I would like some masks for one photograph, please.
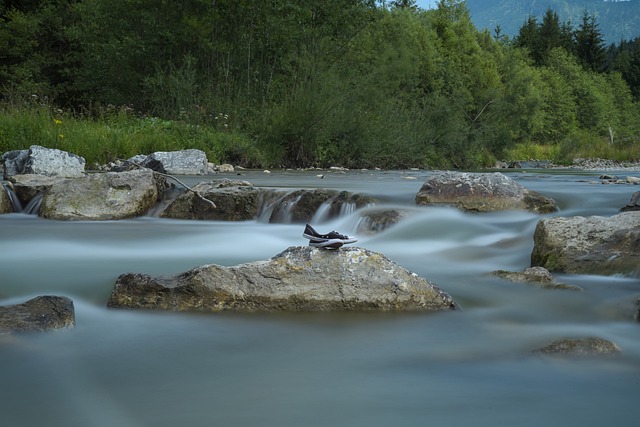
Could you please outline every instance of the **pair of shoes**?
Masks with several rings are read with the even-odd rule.
[[[328,249],[338,249],[346,244],[357,242],[356,238],[341,234],[335,231],[332,231],[326,234],[320,234],[307,223],[302,237],[309,239],[309,244],[310,246]]]

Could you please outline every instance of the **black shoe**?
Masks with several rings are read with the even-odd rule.
[[[347,236],[339,233],[335,231],[325,234],[320,234],[308,224],[307,224],[304,231],[303,236],[304,237],[310,240],[310,245],[314,246],[319,243],[329,241],[336,240],[340,241],[344,244],[347,244],[357,242],[357,238]]]

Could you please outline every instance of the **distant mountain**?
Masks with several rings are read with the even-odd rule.
[[[478,29],[489,29],[492,33],[498,24],[503,34],[513,37],[517,34],[520,28],[529,16],[534,16],[541,20],[544,14],[549,7],[557,13],[561,22],[570,21],[574,28],[578,27],[582,20],[583,11],[587,10],[590,14],[595,16],[606,42],[618,44],[622,40],[631,40],[640,36],[640,0],[467,0],[467,6],[471,13],[472,20]]]

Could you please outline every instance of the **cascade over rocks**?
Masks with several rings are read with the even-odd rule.
[[[111,308],[156,309],[164,310],[215,312],[230,310],[242,311],[427,311],[456,309],[456,304],[451,297],[437,286],[399,266],[383,255],[357,247],[331,251],[308,247],[291,247],[269,260],[253,262],[230,267],[214,265],[205,265],[174,276],[164,277],[152,277],[142,274],[129,273],[121,275],[117,280],[108,303]]]
[[[542,266],[552,271],[582,274],[604,274],[629,273],[640,270],[640,211],[623,212],[611,217],[590,216],[560,217],[542,219],[537,225],[534,234],[534,246],[531,257],[531,266]]]
[[[75,323],[75,315],[73,303],[69,298],[56,296],[39,296],[21,304],[6,306],[0,306],[0,334],[10,332],[36,332],[73,327]]]
[[[475,212],[487,212],[507,210],[525,210],[536,213],[549,213],[557,210],[555,201],[537,192],[529,190],[514,180],[499,172],[491,173],[441,172],[429,177],[416,195],[416,205],[430,205],[441,204],[450,205],[466,211]]]
[[[29,174],[23,174],[10,177],[9,180],[12,184],[13,190],[21,204],[25,207],[36,195],[47,192],[53,185],[69,179],[70,178],[58,177],[53,177],[41,175]]]
[[[53,184],[44,195],[40,210],[40,216],[51,219],[64,220],[114,220],[134,217],[143,215],[153,207],[158,201],[160,192],[158,185],[164,180],[158,180],[155,173],[149,169],[141,169],[121,173],[111,172],[89,175],[83,178],[65,180]]]
[[[322,205],[326,205],[326,210],[323,219],[330,219],[339,216],[342,211],[348,207],[361,208],[374,203],[374,200],[370,197],[358,194],[351,193],[344,191],[340,192],[335,190],[319,189],[302,189],[289,193],[283,197],[274,208],[269,218],[270,223],[290,222],[297,223],[303,223],[311,221]]]
[[[72,178],[84,176],[85,163],[85,159],[77,155],[60,150],[47,148],[36,145],[32,145],[28,150],[15,150],[3,154],[2,159],[4,163],[4,174],[5,180],[14,175],[27,174],[33,174],[49,176],[68,177]]]

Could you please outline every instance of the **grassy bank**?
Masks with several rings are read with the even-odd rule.
[[[16,108],[5,106],[0,108],[0,152],[23,149],[36,145],[63,150],[82,156],[86,159],[88,167],[98,164],[104,164],[117,159],[124,159],[139,154],[146,154],[157,151],[170,151],[191,148],[203,150],[211,162],[231,161],[248,165],[258,166],[265,161],[247,137],[231,132],[211,126],[196,125],[177,120],[164,120],[154,117],[137,117],[125,108],[113,108],[105,109],[95,118],[78,117],[66,112],[42,106],[31,106],[27,108]]]
[[[9,105],[0,106],[0,153],[26,148],[35,145],[64,150],[84,157],[89,168],[118,159],[126,159],[138,154],[147,154],[157,151],[170,151],[193,148],[205,151],[210,162],[217,163],[229,163],[255,168],[278,167],[278,157],[267,148],[261,147],[245,134],[230,130],[226,125],[225,116],[221,115],[213,120],[214,124],[193,124],[185,120],[165,120],[155,117],[139,117],[127,108],[105,108],[93,117],[86,117],[39,104],[34,101],[33,105],[16,107]],[[580,137],[568,138],[561,143],[552,145],[520,144],[506,151],[504,161],[535,159],[549,160],[557,164],[570,164],[574,158],[598,158],[614,160],[620,162],[640,160],[640,141],[617,141],[584,135]],[[429,164],[429,168],[447,168],[451,165]],[[394,160],[388,160],[388,164],[394,164]]]

